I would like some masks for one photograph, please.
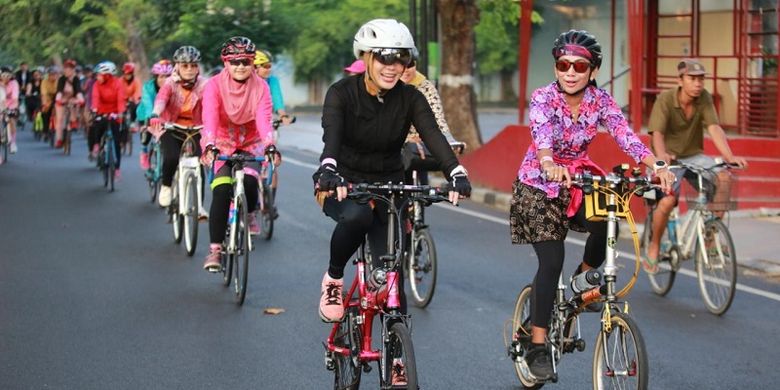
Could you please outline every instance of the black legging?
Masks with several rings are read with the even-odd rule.
[[[123,139],[119,136],[120,130],[120,126],[118,122],[105,117],[100,120],[94,120],[88,138],[89,150],[91,151],[95,145],[97,145],[107,129],[108,124],[110,123],[114,139],[115,151],[114,155],[116,162],[116,169],[120,169],[121,157],[121,147],[120,140]]]
[[[563,239],[556,241],[545,241],[533,244],[539,264],[538,270],[533,282],[531,298],[531,318],[533,326],[548,328],[559,276],[562,270],[565,252]],[[604,262],[606,254],[607,222],[590,222],[585,219],[585,208],[583,204],[572,219],[585,228],[590,233],[586,242],[583,258],[583,262],[596,269]]]
[[[160,139],[160,144],[162,152],[162,185],[167,186],[171,186],[173,181],[173,177],[176,171],[178,165],[181,149],[186,135],[171,130],[164,132]],[[193,136],[196,147],[196,155],[200,156],[200,134]],[[229,171],[226,172],[229,176]]]
[[[332,278],[341,279],[344,274],[344,269],[351,256],[356,252],[367,234],[373,259],[377,260],[383,255],[387,253],[387,206],[380,202],[376,202],[376,206],[373,210],[368,204],[362,204],[350,199],[339,201],[332,197],[324,199],[323,212],[337,222],[330,243],[330,257],[328,273]],[[403,276],[402,267],[398,267],[399,277],[399,294],[402,313],[406,313],[407,304],[403,284]]]
[[[210,243],[215,244],[219,244],[223,242],[227,227],[229,209],[233,194],[232,191],[232,185],[226,184],[217,185],[213,190],[209,218]],[[248,212],[251,213],[257,208],[258,200],[258,180],[253,176],[246,174],[244,177],[244,187],[247,203]],[[231,168],[225,163],[214,177],[230,176],[231,172]]]

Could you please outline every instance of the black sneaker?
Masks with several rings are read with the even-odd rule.
[[[539,381],[546,381],[552,378],[554,374],[549,349],[545,346],[535,346],[529,351],[525,357],[526,363],[532,375]]]

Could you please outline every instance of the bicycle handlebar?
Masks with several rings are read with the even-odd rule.
[[[203,125],[191,126],[183,126],[176,123],[166,123],[162,126],[166,130],[177,130],[187,132],[195,131],[199,131],[204,127]]]
[[[384,194],[389,195],[393,194],[398,195],[409,194],[414,198],[427,201],[434,203],[445,201],[449,202],[448,194],[450,190],[449,185],[438,187],[424,185],[392,184],[394,183],[380,184],[358,183],[360,184],[348,184],[349,192],[346,197],[352,199],[377,198],[385,198]]]
[[[276,119],[272,121],[272,125],[275,131],[276,130],[280,127],[281,123],[282,125],[283,120],[280,118],[281,119]],[[291,118],[290,121],[290,123],[295,123],[297,118],[293,114],[293,116],[288,115],[287,117]]]
[[[736,163],[720,162],[708,167],[705,167],[693,164],[687,164],[683,162],[679,161],[675,161],[674,164],[669,165],[668,169],[687,169],[699,173],[713,170],[719,168],[736,169],[740,169],[740,165]]]

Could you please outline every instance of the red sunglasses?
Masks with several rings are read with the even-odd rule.
[[[566,72],[573,66],[576,73],[585,73],[591,68],[591,64],[588,62],[579,61],[577,62],[571,62],[563,60],[559,60],[555,62],[556,69],[560,72]]]

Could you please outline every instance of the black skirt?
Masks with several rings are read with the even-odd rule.
[[[584,233],[586,229],[567,217],[566,212],[571,197],[569,189],[561,188],[558,198],[548,198],[545,192],[516,180],[513,184],[513,196],[510,207],[510,231],[513,244],[531,244],[539,242],[564,240],[569,229]]]

